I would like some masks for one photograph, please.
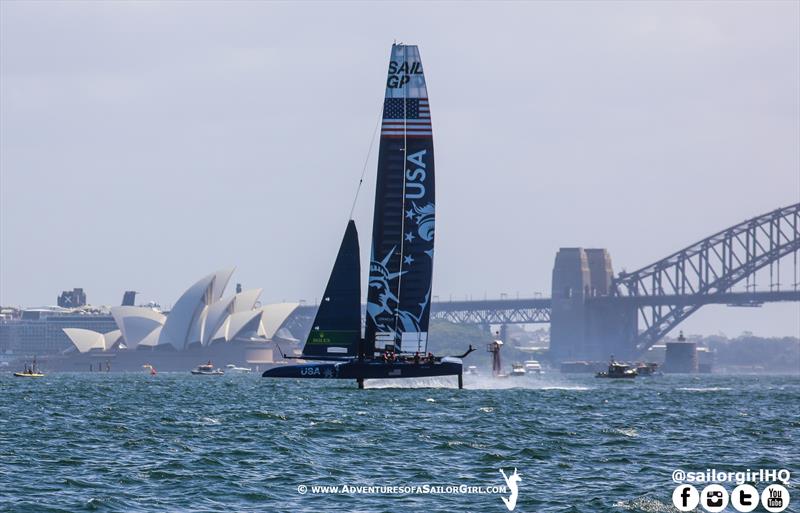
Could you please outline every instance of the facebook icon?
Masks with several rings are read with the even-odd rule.
[[[700,495],[695,487],[691,485],[681,484],[673,490],[672,498],[674,506],[680,511],[690,511],[694,509],[699,505]]]

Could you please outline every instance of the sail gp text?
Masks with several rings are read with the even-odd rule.
[[[297,488],[298,493],[302,494],[353,495],[424,495],[428,494],[443,495],[494,494],[502,494],[509,493],[508,487],[503,485],[484,486],[466,485],[433,485],[429,484],[417,485],[315,485],[308,486],[300,484]]]

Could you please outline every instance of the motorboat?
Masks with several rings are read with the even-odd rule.
[[[519,377],[524,376],[527,374],[525,365],[521,363],[516,363],[512,364],[512,369],[510,375],[514,377]]]
[[[465,374],[470,375],[478,375],[477,367],[475,365],[472,365],[468,366],[466,371]]]
[[[661,375],[661,371],[658,370],[658,363],[639,363],[636,368],[637,374],[640,376],[654,376]]]
[[[599,378],[624,379],[635,378],[638,374],[637,370],[626,364],[617,362],[612,359],[609,363],[608,369],[609,370],[597,373],[596,377]]]
[[[14,373],[14,377],[38,378],[46,376],[40,371],[37,366],[36,359],[34,358],[32,363],[30,366],[26,365],[23,371]]]
[[[253,369],[246,367],[239,367],[234,364],[228,364],[226,367],[227,372],[233,373],[246,374],[251,373]]]
[[[542,374],[542,367],[539,361],[533,360],[529,360],[524,362],[524,367],[527,373],[538,374]]]
[[[210,361],[206,364],[202,364],[197,367],[190,372],[194,375],[212,375],[216,376],[225,374],[223,370],[218,368],[216,370]]]
[[[44,374],[31,368],[29,368],[21,372],[15,372],[14,375],[16,377],[20,377],[37,378],[46,376]]]

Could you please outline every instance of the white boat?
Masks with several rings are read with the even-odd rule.
[[[245,374],[253,372],[251,368],[243,367],[239,367],[234,364],[228,364],[226,367],[227,372]]]
[[[542,374],[542,368],[541,363],[535,360],[529,360],[524,362],[524,367],[527,373],[538,374]]]
[[[510,374],[510,375],[515,377],[524,376],[526,375],[526,370],[524,364],[517,363],[513,363],[515,364],[512,364],[512,370]]]
[[[194,375],[212,375],[216,376],[225,374],[223,370],[218,368],[214,369],[213,365],[210,361],[206,364],[201,365],[190,371]]]
[[[468,366],[466,371],[465,374],[470,375],[476,375],[478,374],[477,367],[473,365],[469,365],[471,366]]]

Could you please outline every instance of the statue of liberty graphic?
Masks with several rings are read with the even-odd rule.
[[[435,222],[435,206],[430,202],[421,207],[412,202],[405,214],[407,228],[403,250],[404,255],[398,272],[389,271],[390,262],[398,249],[396,245],[380,260],[373,254],[373,259],[370,264],[369,285],[371,301],[367,303],[367,313],[374,323],[377,332],[394,334],[396,340],[400,339],[402,333],[418,333],[422,331],[423,316],[428,306],[430,295],[430,282],[424,300],[410,309],[400,309],[399,289],[402,285],[399,281],[403,275],[409,272],[419,264],[416,257],[423,253],[432,259]]]
[[[377,330],[383,332],[394,332],[394,325],[390,326],[387,325],[389,320],[393,320],[395,316],[395,311],[399,304],[399,300],[393,291],[391,283],[397,279],[403,272],[397,272],[393,273],[388,270],[387,266],[397,247],[395,247],[380,261],[372,260],[370,264],[369,285],[369,289],[376,289],[377,303],[368,302],[367,307],[367,314],[372,318]]]
[[[377,302],[367,302],[367,313],[372,319],[378,332],[392,333],[413,332],[420,332],[421,318],[429,300],[430,292],[426,295],[424,302],[419,304],[420,308],[418,315],[399,308],[399,299],[393,291],[392,283],[407,271],[403,271],[391,273],[386,266],[397,248],[393,248],[382,261],[373,260],[370,265],[369,288],[376,289]]]

